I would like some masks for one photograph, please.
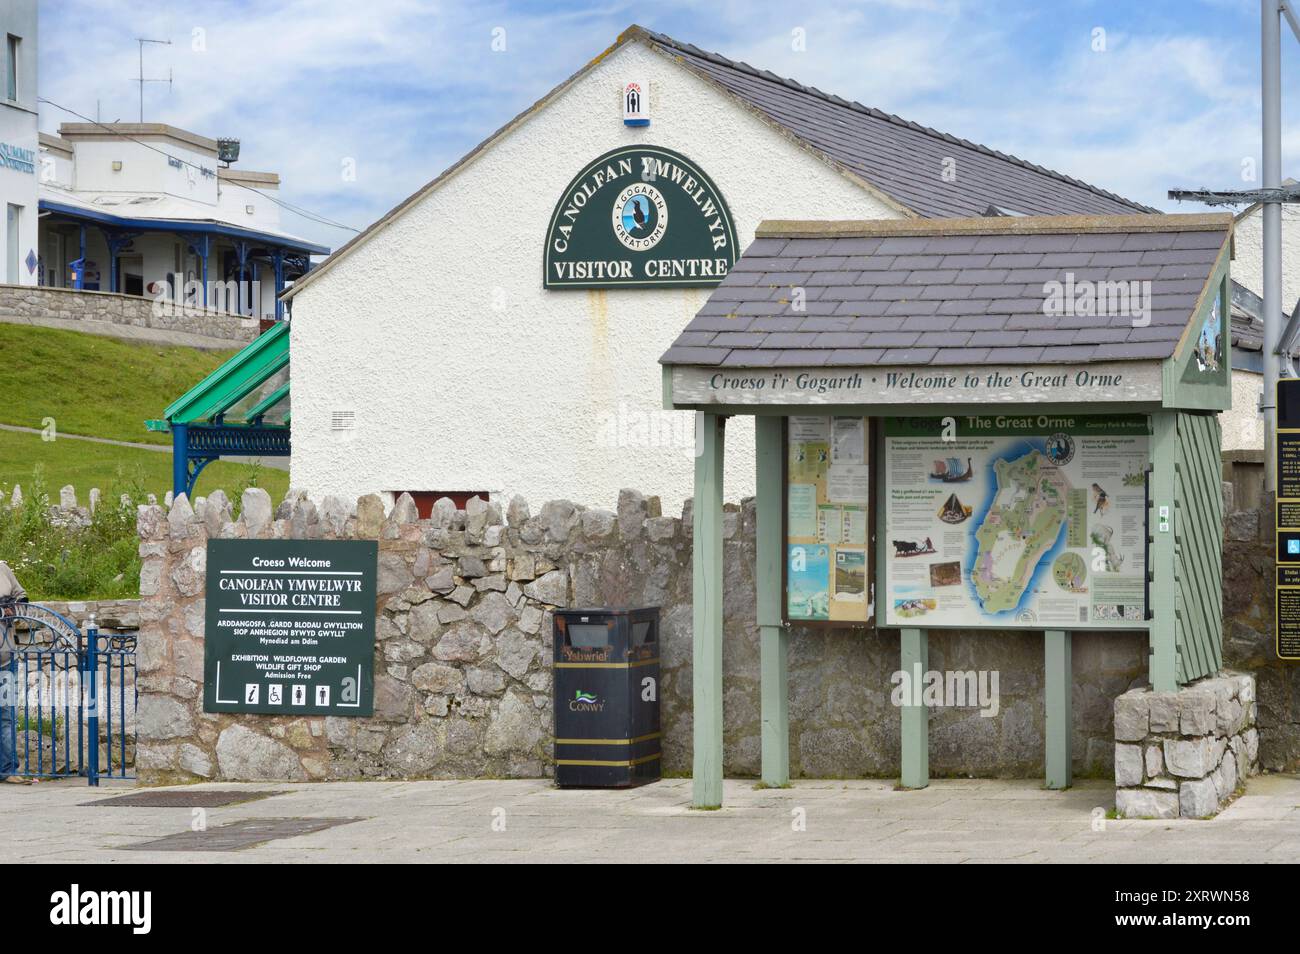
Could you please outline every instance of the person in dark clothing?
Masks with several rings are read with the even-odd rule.
[[[12,624],[7,619],[15,614],[18,604],[27,603],[27,595],[11,569],[4,561],[0,561],[0,781],[18,784],[30,784],[30,780],[17,776],[18,767],[16,731],[18,698],[19,692],[16,654],[14,650]]]

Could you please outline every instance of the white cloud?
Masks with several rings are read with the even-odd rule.
[[[366,225],[586,62],[635,19],[689,42],[1008,152],[1157,205],[1174,185],[1232,186],[1239,182],[1241,158],[1258,154],[1257,6],[1244,0],[1220,0],[1201,18],[1145,17],[1128,5],[886,0],[855,4],[732,0],[702,6],[697,0],[666,0],[652,9],[623,3],[461,3],[418,0],[289,0],[278,2],[191,0],[181,7],[112,0],[71,0],[42,8],[41,95],[104,120],[137,118],[137,36],[169,38],[173,46],[145,49],[147,76],[175,75],[174,88],[148,84],[145,119],[165,121],[211,136],[232,135],[243,141],[242,167],[280,171],[285,199],[359,227]],[[349,236],[286,216],[285,227],[336,246]],[[1091,51],[1091,20],[1108,22],[1107,52]],[[1284,145],[1290,169],[1300,160],[1300,141],[1289,135]],[[69,118],[45,106],[41,126],[50,130]],[[356,159],[358,179],[345,183],[340,168],[344,157]],[[491,51],[494,28],[505,29],[506,52]],[[804,29],[807,51],[792,50],[791,30]]]

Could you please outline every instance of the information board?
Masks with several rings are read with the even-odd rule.
[[[1146,415],[1083,416],[1031,414],[888,419],[884,424],[884,530],[880,531],[886,625],[979,628],[1131,628],[1145,625],[1146,489],[1150,424]]]
[[[377,546],[375,541],[308,541],[210,540],[207,547],[204,711],[351,716],[368,716],[373,713]]]
[[[872,583],[868,570],[869,482],[869,431],[866,417],[792,416],[787,420],[786,503],[786,619],[793,622],[866,623],[873,613]]]
[[[1279,659],[1300,660],[1300,380],[1284,378],[1277,382],[1276,432],[1274,441],[1276,464],[1276,525],[1275,648]]]

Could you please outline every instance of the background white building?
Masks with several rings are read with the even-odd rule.
[[[5,223],[0,235],[0,281],[11,284],[33,285],[38,283],[38,209],[37,186],[39,169],[37,107],[37,7],[35,0],[0,0],[0,33],[3,74],[0,78],[0,204],[4,207]]]
[[[280,226],[280,208],[273,197],[281,182],[277,173],[242,170],[221,162],[221,142],[162,123],[62,123],[58,135],[40,135],[40,280],[46,286],[155,297],[164,282],[169,290],[182,289],[183,302],[236,311],[236,303],[223,300],[225,282],[243,282],[246,288],[239,312],[269,319],[277,314],[277,292],[310,267],[310,256],[328,254],[328,249],[287,233]]]

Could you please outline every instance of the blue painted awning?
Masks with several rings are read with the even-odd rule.
[[[307,254],[328,255],[331,248],[296,238],[244,228],[215,220],[140,218],[127,217],[41,198],[38,205],[41,211],[109,226],[126,231],[151,231],[175,233],[195,233],[219,235]]]

